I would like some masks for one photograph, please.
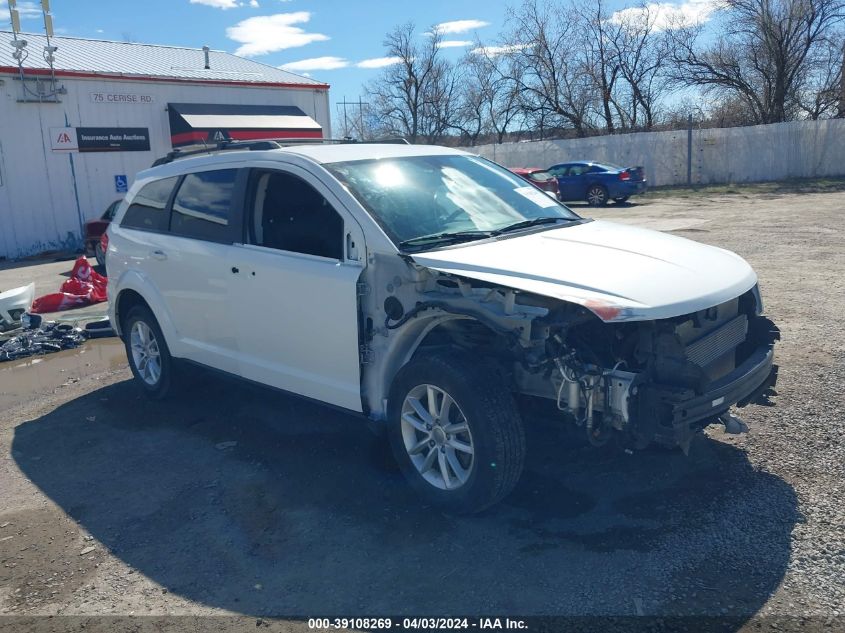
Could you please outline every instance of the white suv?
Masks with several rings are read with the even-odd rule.
[[[728,409],[764,397],[777,376],[772,352],[778,329],[764,316],[755,273],[743,259],[728,251],[661,233],[584,218],[500,166],[472,154],[440,147],[364,143],[303,145],[265,142],[230,146],[200,155],[168,158],[138,176],[108,231],[110,317],[124,340],[131,369],[142,389],[154,399],[166,396],[185,360],[360,414],[386,430],[403,473],[423,496],[453,512],[475,512],[500,500],[517,484],[526,453],[520,403],[530,398],[547,402],[560,418],[580,426],[589,442],[600,445],[613,438],[632,448],[655,442],[686,448],[695,432],[718,420],[734,432],[743,425]]]

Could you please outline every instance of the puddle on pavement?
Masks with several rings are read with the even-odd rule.
[[[78,348],[19,360],[0,363],[0,411],[16,406],[30,399],[34,396],[50,392],[69,381],[100,372],[127,366],[125,350],[122,342],[119,338],[90,339]]]

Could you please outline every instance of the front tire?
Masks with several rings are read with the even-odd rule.
[[[514,488],[522,472],[525,456],[525,438],[521,418],[506,383],[494,367],[481,363],[465,354],[426,355],[413,360],[399,371],[392,386],[388,409],[390,442],[399,467],[411,485],[424,500],[454,514],[476,513],[500,501]]]
[[[608,201],[608,193],[606,188],[602,185],[594,184],[589,187],[587,191],[586,200],[590,206],[596,207],[605,206]]]
[[[136,306],[129,311],[123,324],[122,331],[129,365],[137,384],[148,397],[155,400],[163,399],[168,395],[173,381],[174,363],[158,323],[150,310],[144,306]]]

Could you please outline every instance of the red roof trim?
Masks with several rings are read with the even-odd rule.
[[[330,88],[329,84],[300,84],[280,82],[251,81],[237,80],[207,79],[168,77],[85,72],[80,71],[56,70],[54,74],[58,77],[86,78],[167,83],[190,83],[203,84],[226,85],[256,86],[301,89],[326,90]],[[49,69],[25,69],[25,74],[31,75],[48,76],[52,73]],[[5,73],[18,75],[20,70],[16,67],[10,67],[0,66],[0,73]]]

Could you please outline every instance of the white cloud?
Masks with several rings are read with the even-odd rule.
[[[473,54],[480,55],[485,55],[489,57],[494,57],[498,55],[504,54],[527,48],[528,44],[514,44],[516,45],[493,46],[485,46],[476,48],[471,51]]]
[[[249,5],[250,7],[255,8],[259,8],[260,5],[259,4],[258,0],[250,0]]]
[[[239,7],[237,0],[190,0],[190,4],[199,4],[221,9],[225,10]]]
[[[296,72],[300,71],[323,70],[330,70],[344,68],[350,65],[350,62],[346,59],[334,56],[325,56],[300,60],[284,64],[279,68]]]
[[[447,48],[464,47],[472,45],[473,43],[472,41],[464,40],[442,40],[439,44],[439,48]]]
[[[278,14],[267,16],[256,16],[242,21],[226,30],[227,37],[242,44],[234,54],[245,56],[257,56],[281,50],[303,46],[313,42],[329,40],[328,36],[318,33],[309,33],[293,24],[306,23],[310,20],[310,13],[305,11]]]
[[[379,58],[372,58],[363,60],[355,64],[357,67],[370,69],[387,67],[396,64],[401,63],[402,59],[399,57],[381,57]]]
[[[639,25],[648,20],[654,30],[660,31],[685,26],[693,26],[705,23],[710,19],[715,11],[724,6],[724,2],[720,0],[689,0],[679,4],[662,2],[650,3],[643,7],[634,7],[623,9],[612,14],[610,19],[613,23]]]
[[[484,27],[489,26],[489,22],[476,19],[465,19],[445,22],[435,25],[434,29],[441,34],[453,34],[462,33]]]
[[[17,3],[17,8],[21,20],[39,18],[42,16],[42,11],[39,5],[32,1],[23,1]],[[11,20],[9,11],[5,6],[0,9],[0,28],[6,29]]]

